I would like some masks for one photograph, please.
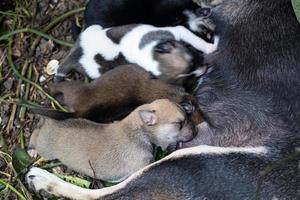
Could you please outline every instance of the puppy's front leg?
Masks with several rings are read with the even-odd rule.
[[[56,176],[50,173],[45,170],[38,168],[34,167],[30,169],[30,170],[26,176],[26,181],[31,189],[44,196],[51,196],[51,195],[63,197],[72,199],[83,200],[90,200],[97,199],[97,198],[94,193],[95,190],[85,189],[71,184],[62,180]]]
[[[198,50],[203,52],[206,54],[208,54],[214,52],[217,48],[219,42],[219,38],[217,37],[215,38],[214,43],[211,43],[207,42],[193,33],[183,26],[177,26],[176,28],[178,32],[177,33],[176,35],[180,38],[178,39],[181,40],[189,44]]]

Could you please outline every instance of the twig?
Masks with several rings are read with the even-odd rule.
[[[2,55],[0,57],[0,84],[2,82],[4,78],[3,77],[2,73],[3,67],[3,63],[5,59],[6,55],[6,50],[5,48],[4,52],[0,50],[0,51]]]
[[[0,134],[0,149],[2,149],[2,151],[7,152],[8,151],[6,142],[5,142],[2,132]]]
[[[93,168],[91,163],[89,159],[88,161],[89,165],[92,170],[93,174],[93,180],[91,186],[91,188],[93,188],[95,184],[96,175],[95,172],[94,168]]]
[[[8,122],[6,126],[6,134],[9,134],[13,127],[13,125],[17,109],[17,105],[15,103],[12,107],[10,116]]]
[[[42,106],[34,102],[28,101],[29,100],[24,100],[16,98],[12,98],[8,100],[7,100],[0,98],[0,103],[13,104],[20,105],[18,106],[23,106],[27,108],[41,108]]]

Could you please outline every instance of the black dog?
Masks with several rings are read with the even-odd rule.
[[[96,24],[100,25],[105,28],[115,26],[138,23],[150,24],[156,26],[165,26],[178,25],[183,23],[186,18],[183,14],[183,10],[190,10],[195,11],[200,7],[191,0],[90,0],[86,8],[85,15],[85,23],[87,27]]]
[[[127,24],[140,24],[138,23],[150,24],[156,26],[169,26],[182,25],[188,28],[202,38],[208,41],[212,42],[213,30],[215,27],[209,17],[210,13],[211,13],[209,8],[202,8],[192,0],[90,0],[86,7],[85,16],[85,23],[86,27],[97,24],[105,28]]]
[[[190,199],[289,199],[297,199],[299,194],[299,168],[300,154],[299,149],[300,141],[299,137],[300,127],[300,81],[299,77],[300,69],[300,26],[293,12],[290,0],[227,0],[215,8],[213,12],[221,39],[218,52],[210,58],[214,63],[212,72],[205,75],[203,81],[198,90],[198,97],[199,103],[207,122],[200,124],[197,139],[189,145],[201,145],[199,146],[180,150],[161,160],[139,171],[123,182],[115,186],[98,190],[88,190],[69,185],[45,171],[35,168],[31,170],[27,176],[27,181],[38,191],[43,190],[55,195],[81,199],[169,199],[173,200]]]

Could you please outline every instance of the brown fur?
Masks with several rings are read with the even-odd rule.
[[[154,160],[154,150],[153,145],[160,146],[164,149],[175,143],[190,141],[194,136],[195,130],[193,125],[187,120],[185,115],[180,106],[166,99],[162,99],[140,106],[124,119],[110,124],[99,124],[83,119],[71,119],[59,121],[48,118],[43,119],[36,130],[33,133],[30,140],[30,149],[36,149],[39,154],[47,159],[58,159],[71,168],[77,171],[93,177],[95,171],[95,178],[110,181],[119,181],[127,177],[139,169],[147,165]]]
[[[90,119],[94,121],[103,122],[112,121],[124,117],[131,111],[142,104],[149,103],[157,99],[167,98],[177,103],[190,102],[194,108],[191,115],[194,123],[198,124],[203,121],[199,110],[196,106],[197,104],[194,97],[184,92],[182,88],[171,85],[154,78],[147,72],[143,69],[135,65],[125,65],[114,69],[106,73],[99,78],[90,83],[84,83],[80,81],[67,81],[56,84],[49,85],[50,90],[53,95],[61,94],[63,98],[63,103],[68,106],[71,110],[75,112],[76,117],[82,117]]]

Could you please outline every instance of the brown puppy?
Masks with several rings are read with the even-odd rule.
[[[81,119],[71,119],[59,121],[48,118],[42,119],[38,127],[33,133],[30,140],[30,149],[36,149],[39,154],[45,158],[50,159],[58,159],[71,168],[86,175],[93,177],[95,171],[95,178],[108,181],[119,181],[124,179],[139,169],[147,165],[154,160],[154,146],[160,146],[163,150],[172,144],[191,140],[194,136],[195,131],[193,126],[186,118],[185,113],[180,106],[166,99],[162,99],[141,106],[134,110],[129,116],[122,120],[109,124],[100,124]]]
[[[99,78],[90,83],[84,83],[80,81],[67,81],[56,84],[49,85],[50,91],[53,95],[62,94],[62,102],[75,112],[71,113],[65,113],[48,110],[34,110],[35,113],[48,116],[57,119],[63,119],[71,117],[80,117],[89,119],[98,122],[109,122],[117,119],[121,119],[137,107],[146,103],[149,103],[157,99],[167,98],[176,103],[181,103],[189,115],[190,113],[194,124],[198,124],[203,121],[200,111],[197,107],[197,103],[194,97],[184,92],[182,88],[165,83],[154,77],[149,73],[136,65],[123,65],[105,73]]]

